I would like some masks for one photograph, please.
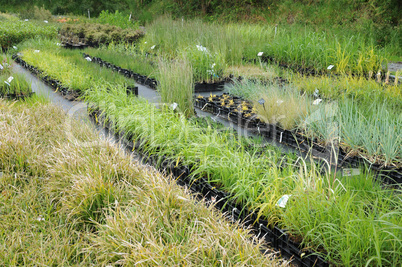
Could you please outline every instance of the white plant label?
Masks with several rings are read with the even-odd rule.
[[[289,199],[292,195],[283,195],[278,201],[276,205],[277,206],[282,207],[280,208],[285,208],[287,203]]]
[[[316,88],[313,94],[316,98],[317,97],[319,96],[319,90],[317,89]]]
[[[313,101],[313,105],[317,105],[322,102],[322,99],[317,99]]]
[[[331,70],[334,66],[335,65],[330,65],[326,68],[329,70]]]
[[[41,51],[39,50],[34,50],[34,53],[39,53]]]
[[[260,52],[257,54],[260,58],[263,54],[263,52]]]
[[[203,45],[196,45],[196,46],[198,50],[203,52],[207,52],[207,48],[202,46]]]
[[[7,80],[8,83],[12,83],[10,82],[14,79],[11,75]]]
[[[9,86],[11,87],[11,85],[6,81],[3,82],[5,83]]]
[[[153,50],[156,46],[157,45],[154,45],[150,48]]]
[[[48,23],[48,21],[46,20],[44,20],[44,23]]]
[[[90,62],[93,60],[89,57],[86,57],[85,59]]]
[[[0,70],[4,69],[4,68],[0,63]]]
[[[343,176],[355,176],[360,175],[360,169],[350,168],[346,168],[344,169],[343,170]]]
[[[258,103],[262,105],[266,102],[265,101],[262,97],[259,101],[258,99]]]
[[[175,101],[174,103],[170,105],[170,107],[173,111],[174,110],[178,107],[178,105]]]

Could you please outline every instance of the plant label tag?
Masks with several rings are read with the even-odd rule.
[[[178,105],[175,101],[174,103],[170,105],[170,107],[173,111],[174,110],[178,107]]]
[[[12,83],[10,82],[14,79],[11,75],[7,80],[8,83]]]
[[[317,99],[313,101],[313,105],[318,105],[321,101],[322,103],[322,99]]]
[[[343,176],[346,177],[351,176],[355,176],[360,175],[360,169],[350,168],[344,168],[343,171]]]
[[[288,201],[291,196],[292,195],[283,195],[278,201],[276,205],[277,206],[283,208],[285,208]]]
[[[330,65],[326,68],[329,70],[331,70],[334,66],[335,65]]]
[[[39,50],[34,50],[34,53],[39,53],[41,51]]]
[[[4,68],[0,63],[0,70],[3,70]]]
[[[3,82],[5,83],[9,86],[11,87],[11,85],[6,81]]]
[[[93,60],[89,57],[86,57],[85,59],[90,62]]]
[[[262,105],[266,102],[265,101],[262,97],[259,101],[258,99],[258,103]]]
[[[257,54],[260,58],[263,54],[263,52],[260,52]]]

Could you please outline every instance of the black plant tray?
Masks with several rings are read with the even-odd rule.
[[[220,209],[228,219],[235,222],[240,221],[255,235],[259,238],[263,238],[270,245],[281,252],[282,256],[289,259],[292,259],[292,263],[304,267],[312,266],[323,267],[329,266],[328,262],[310,250],[295,242],[290,239],[287,231],[275,226],[268,226],[268,221],[261,217],[257,217],[256,212],[253,212],[237,204],[233,197],[229,194],[218,189],[209,183],[206,178],[193,178],[191,172],[194,166],[185,166],[175,160],[169,159],[164,156],[159,156],[155,154],[149,155],[137,144],[145,142],[141,141],[134,142],[134,137],[128,137],[115,132],[115,136],[125,143],[130,151],[136,150],[141,157],[143,162],[155,167],[160,171],[172,174],[179,185],[188,187],[199,199],[203,199],[208,204],[214,204],[216,208]],[[99,118],[102,113],[97,107],[89,107],[88,110],[90,118]],[[109,127],[109,130],[114,131],[115,127]],[[107,125],[115,125],[109,121]],[[102,124],[99,120],[96,120],[96,123]]]
[[[139,74],[132,71],[128,69],[125,69],[96,57],[92,57],[84,52],[83,54],[84,58],[89,58],[91,62],[97,63],[103,67],[109,68],[120,73],[126,77],[134,79],[138,83],[146,86],[152,89],[157,89],[158,82],[156,79],[148,77],[149,76]],[[212,83],[195,83],[195,93],[206,92],[218,91],[222,91],[224,86],[224,81]]]
[[[204,82],[195,84],[195,93],[205,92],[222,91],[224,88],[224,81],[219,81],[221,82],[210,83]]]
[[[30,92],[26,94],[1,94],[0,92],[0,98],[8,99],[13,100],[22,100],[26,98],[28,98],[35,94],[35,92]]]

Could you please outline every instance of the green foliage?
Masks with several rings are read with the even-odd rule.
[[[130,21],[130,15],[125,15],[117,10],[113,13],[112,13],[107,10],[106,11],[102,10],[102,12],[98,15],[100,16],[96,19],[96,23],[113,25],[119,27],[123,29],[131,28],[138,29],[139,27],[138,23],[131,19]]]
[[[161,100],[165,103],[172,104],[176,103],[177,107],[172,108],[183,113],[186,118],[190,117],[194,115],[193,92],[194,88],[193,71],[190,63],[185,59],[184,59],[173,62],[160,61],[159,66],[159,72],[157,76],[158,82],[158,91],[161,97]]]
[[[223,71],[225,65],[224,60],[220,54],[216,53],[211,53],[207,48],[200,45],[197,45],[189,47],[184,52],[186,59],[187,57],[192,66],[193,70],[194,80],[198,82],[211,82],[222,79],[222,75]]]
[[[16,73],[11,72],[7,74],[0,71],[0,97],[10,95],[15,95],[19,96],[23,95],[27,95],[32,92],[31,85],[27,82],[25,78],[22,74]]]
[[[21,20],[28,19],[41,20],[41,21],[45,20],[49,21],[52,19],[52,15],[50,11],[44,8],[43,6],[39,8],[38,6],[34,6],[32,11],[32,8],[26,9],[21,11],[19,16]]]
[[[0,24],[0,45],[2,49],[6,49],[23,41],[31,38],[40,36],[45,37],[52,38],[57,36],[58,27],[56,25],[43,23],[44,22],[19,21],[5,21]]]

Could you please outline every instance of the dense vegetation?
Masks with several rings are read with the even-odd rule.
[[[139,148],[159,160],[166,159],[191,167],[191,178],[205,178],[214,186],[231,194],[234,201],[267,219],[269,226],[276,225],[288,230],[293,239],[297,239],[335,265],[362,266],[366,265],[393,266],[402,261],[401,188],[382,185],[374,176],[371,167],[394,169],[402,167],[402,90],[397,78],[391,81],[387,61],[401,58],[400,20],[396,1],[240,1],[99,1],[70,1],[62,6],[60,1],[45,2],[38,0],[29,3],[43,4],[53,12],[70,12],[92,16],[49,17],[50,12],[44,8],[35,8],[32,14],[19,10],[20,20],[9,14],[0,14],[0,18],[4,23],[2,38],[9,49],[4,66],[10,66],[10,55],[18,52],[19,57],[40,70],[39,76],[54,81],[54,89],[64,88],[77,92],[89,104],[97,122],[102,122],[137,144]],[[55,257],[43,256],[43,236],[30,235],[29,249],[40,264],[133,264],[144,259],[160,265],[194,264],[214,265],[221,259],[228,264],[262,264],[263,258],[254,257],[256,250],[252,247],[239,248],[238,238],[215,241],[218,246],[207,247],[216,232],[198,232],[199,213],[206,214],[174,198],[163,198],[175,190],[168,184],[161,185],[151,173],[132,170],[132,162],[109,145],[78,146],[97,139],[78,126],[74,131],[79,140],[67,140],[58,122],[65,121],[58,110],[32,100],[25,103],[0,102],[0,123],[8,130],[1,136],[0,169],[0,196],[7,204],[0,213],[10,215],[0,219],[6,230],[0,232],[0,265],[26,264],[29,259],[18,252],[19,244],[12,240],[26,239],[13,231],[13,238],[8,238],[14,219],[21,217],[23,208],[14,199],[20,196],[23,206],[33,207],[27,216],[53,236],[57,243],[78,245],[59,247]],[[313,137],[316,143],[336,150],[341,147],[348,155],[357,156],[366,162],[352,178],[327,167],[338,160],[329,159],[326,166],[289,154],[284,154],[276,147],[264,144],[261,150],[261,139],[241,138],[231,130],[222,130],[194,119],[194,101],[204,98],[193,95],[194,83],[226,80],[230,74],[242,75],[225,89],[230,95],[204,97],[233,109],[236,114],[252,116],[272,125]],[[127,71],[116,67],[108,69],[92,63],[82,52],[107,60],[116,65],[156,79],[161,102],[156,105],[126,92],[134,83]],[[82,50],[67,50],[61,47],[54,35],[59,28],[64,36],[74,32],[69,38],[96,42],[101,47]],[[133,43],[116,36],[139,30],[139,21],[146,22],[145,35],[134,36]],[[10,91],[10,70],[3,67],[0,89]],[[280,207],[277,202],[285,195],[289,196],[288,205]],[[25,234],[33,231],[26,223],[17,226]],[[52,231],[48,222],[69,231]],[[23,77],[15,76],[14,85],[26,82]],[[207,227],[217,224],[213,219],[205,218]],[[33,195],[42,197],[38,203],[29,202]],[[12,0],[1,8],[14,8]],[[150,235],[138,241],[144,230]],[[150,228],[137,227],[139,220]],[[191,231],[199,237],[192,242]],[[169,248],[178,244],[184,245],[175,250]],[[31,39],[30,30],[38,35]]]

